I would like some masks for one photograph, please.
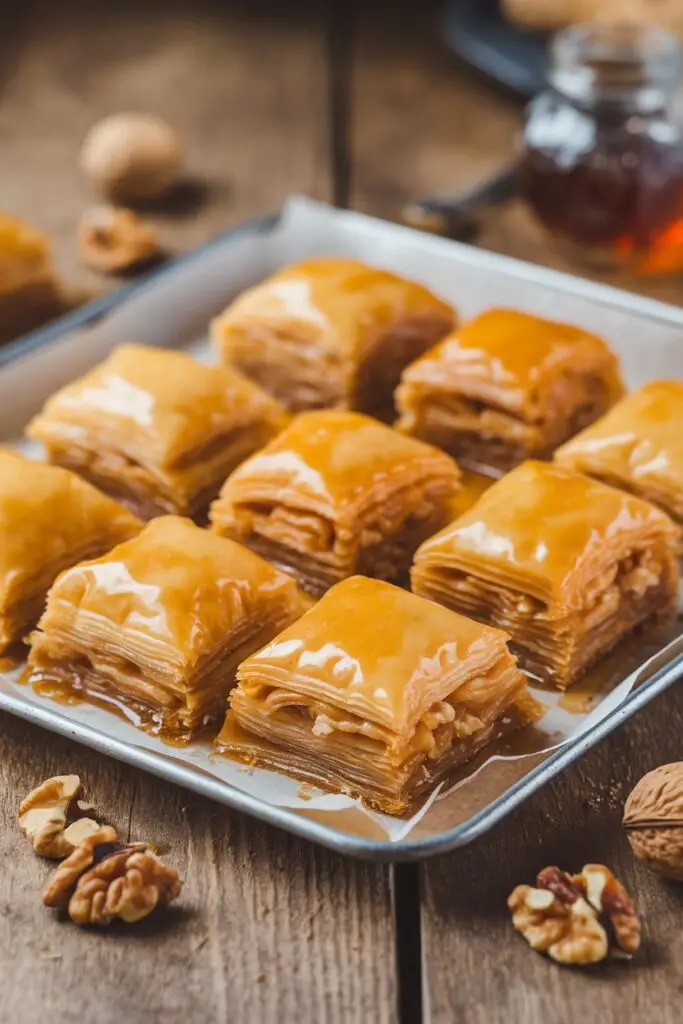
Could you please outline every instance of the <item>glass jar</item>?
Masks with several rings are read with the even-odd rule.
[[[519,188],[536,215],[555,237],[571,247],[572,253],[595,265],[627,268],[641,274],[665,273],[683,269],[683,133],[671,112],[683,65],[683,51],[678,41],[666,31],[649,26],[578,25],[558,34],[552,46],[548,88],[530,104],[523,136]]]

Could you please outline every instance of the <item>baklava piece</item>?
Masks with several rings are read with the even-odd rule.
[[[504,473],[529,457],[548,458],[557,446],[607,411],[624,393],[617,359],[602,340],[584,330],[515,311],[492,309],[456,330],[405,370],[395,398],[400,415],[397,429],[443,448],[465,466],[496,474]]]
[[[0,650],[4,651],[27,634],[35,625],[44,608],[46,593],[59,573],[83,559],[98,556],[116,544],[135,535],[143,526],[132,513],[67,470],[28,460],[8,449],[0,449]]]
[[[123,501],[144,518],[167,513],[199,517],[218,492],[223,480],[241,461],[265,444],[286,422],[284,410],[256,386],[228,368],[200,364],[182,352],[128,344],[117,348],[105,362],[52,397],[28,429],[29,436],[44,443],[49,461],[74,470],[111,495]]]
[[[669,517],[649,503],[584,476],[548,463],[527,462],[493,485],[469,511],[421,546],[416,555],[411,578],[414,592],[508,632],[523,669],[564,689],[635,627],[652,616],[674,613],[677,587],[676,528]]]
[[[559,464],[586,474],[657,504],[679,525],[683,528],[683,382],[670,380],[652,382],[624,398],[608,414],[560,448],[555,457]],[[683,542],[679,550],[683,555]]]
[[[0,343],[6,342],[19,335],[37,327],[47,320],[64,312],[65,304],[60,292],[54,271],[49,247],[46,238],[38,231],[18,220],[0,212]]]
[[[137,538],[119,546],[100,559],[78,565],[62,574],[50,591],[45,612],[33,637],[29,660],[31,682],[43,693],[74,696],[117,711],[137,725],[174,742],[187,742],[222,715],[238,663],[266,643],[300,614],[301,608],[295,581],[236,543],[211,534],[187,520],[168,515],[151,521]]]
[[[387,421],[393,419],[393,393],[403,368],[454,327],[454,310],[419,284],[356,261],[341,259],[317,259],[287,267],[238,298],[212,324],[213,339],[222,359],[245,373],[294,411],[325,407],[359,409]]]
[[[386,579],[399,579],[408,572],[416,547],[449,520],[449,504],[458,488],[459,473],[456,464],[443,452],[400,434],[373,419],[354,412],[322,411],[299,414],[281,434],[229,476],[210,512],[214,530],[239,541],[296,575],[304,589],[317,596],[343,578],[358,573]]]
[[[301,618],[238,668],[238,684],[231,694],[228,714],[216,744],[223,753],[238,760],[282,772],[325,789],[347,793],[388,814],[405,814],[456,766],[468,761],[486,744],[511,729],[533,721],[538,711],[501,631],[481,625],[391,585],[357,576],[337,585]]]

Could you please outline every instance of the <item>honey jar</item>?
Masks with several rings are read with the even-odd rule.
[[[683,68],[683,51],[678,40],[664,30],[649,26],[584,24],[560,32],[552,44],[548,88],[530,104],[525,125],[519,172],[519,190],[531,208],[555,238],[585,262],[598,267],[626,268],[638,274],[659,274],[683,271],[683,131],[673,111]]]

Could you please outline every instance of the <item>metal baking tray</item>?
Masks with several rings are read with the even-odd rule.
[[[285,263],[322,254],[355,256],[423,280],[469,316],[491,306],[512,306],[584,325],[602,334],[619,352],[628,382],[633,386],[657,377],[683,377],[683,310],[361,215],[295,196],[279,212],[243,224],[196,251],[0,351],[0,443],[12,443],[21,437],[25,424],[51,392],[101,360],[118,342],[135,340],[167,347],[187,347],[201,358],[211,358],[206,342],[206,324],[232,297]],[[453,849],[475,840],[571,763],[683,676],[683,636],[680,622],[661,635],[635,636],[599,666],[600,684],[614,686],[633,674],[634,687],[624,701],[579,737],[550,752],[512,760],[489,762],[468,784],[432,804],[408,834],[389,839],[357,812],[295,810],[273,805],[218,778],[179,757],[176,750],[137,745],[131,726],[132,739],[122,739],[105,712],[96,726],[67,707],[36,698],[27,687],[0,685],[0,708],[113,757],[343,853],[377,860],[414,861]]]

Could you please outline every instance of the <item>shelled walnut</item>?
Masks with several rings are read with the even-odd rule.
[[[19,807],[19,824],[37,854],[48,858],[59,859],[69,856],[80,842],[100,830],[100,824],[86,815],[91,808],[78,799],[82,789],[79,775],[51,777],[27,795]]]
[[[157,235],[154,229],[143,223],[135,213],[126,209],[103,206],[85,212],[81,220],[79,232],[79,251],[82,262],[93,269],[105,273],[119,273],[130,269],[140,264],[147,263],[160,255]]]
[[[609,869],[603,865],[585,865],[580,874],[571,875],[555,867],[544,868],[538,875],[536,888],[525,885],[517,886],[508,899],[514,926],[534,950],[546,953],[558,963],[578,965],[595,964],[607,958],[630,958],[640,946],[640,925],[631,898]]]
[[[683,761],[662,766],[645,775],[637,784],[627,799],[624,810],[623,824],[635,856],[642,861],[654,872],[665,877],[683,881]]]
[[[72,920],[79,925],[107,925],[117,918],[129,924],[141,920],[150,914],[156,907],[169,903],[179,895],[182,884],[177,872],[163,863],[146,843],[123,843],[116,840],[116,832],[108,827],[85,839],[57,869],[42,898],[48,907],[66,909]]]

